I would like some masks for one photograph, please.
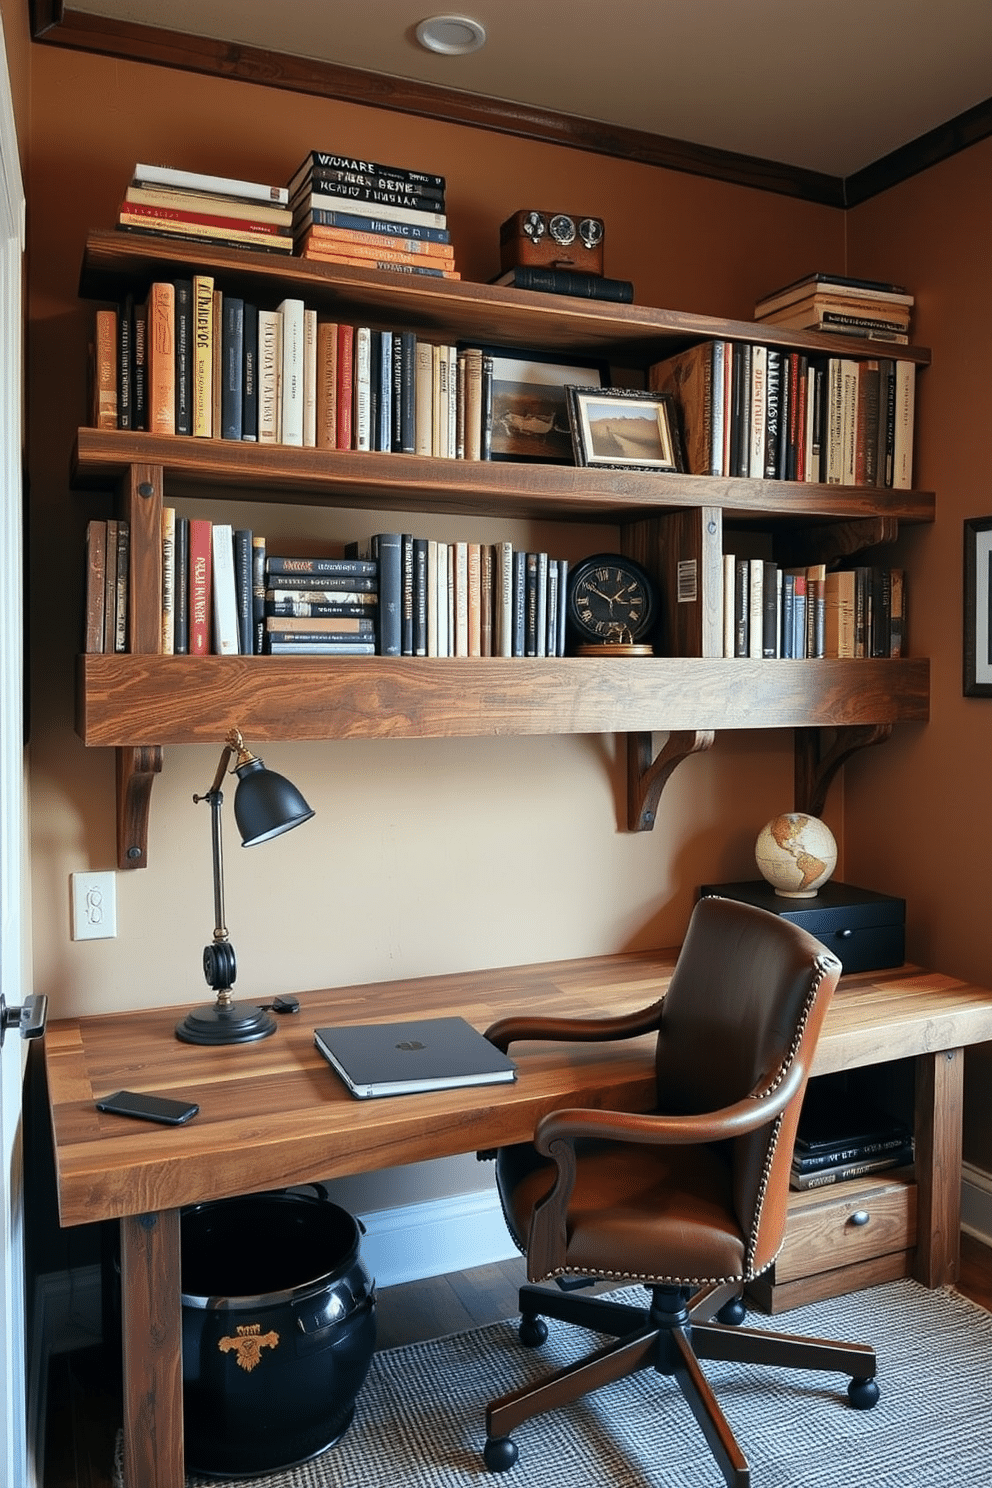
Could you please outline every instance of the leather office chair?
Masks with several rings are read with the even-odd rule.
[[[484,1462],[495,1473],[512,1468],[519,1452],[509,1432],[539,1412],[568,1404],[601,1385],[649,1367],[675,1378],[731,1488],[750,1485],[749,1467],[699,1366],[702,1359],[835,1371],[851,1376],[847,1395],[855,1408],[870,1408],[878,1398],[874,1349],[742,1328],[744,1287],[773,1262],[784,1236],[794,1135],[816,1042],[841,964],[807,932],[776,915],[735,901],[708,896],[697,903],[666,997],[645,1011],[619,1018],[572,1020],[511,1017],[492,1025],[486,1036],[504,1050],[517,1039],[609,1040],[656,1032],[657,1109],[652,1114],[590,1109],[555,1111],[540,1121],[533,1142],[500,1149],[496,1155],[498,1187],[510,1233],[527,1259],[530,1282],[558,1280],[559,1290],[526,1285],[520,1291],[520,1340],[533,1347],[548,1336],[541,1314],[580,1325],[617,1339],[578,1363],[490,1404]],[[651,1294],[648,1309],[575,1294],[576,1278],[645,1285]]]

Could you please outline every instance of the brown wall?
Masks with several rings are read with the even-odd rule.
[[[113,757],[83,748],[73,732],[72,665],[77,648],[83,524],[106,507],[67,488],[73,432],[84,415],[84,366],[94,310],[75,296],[86,230],[111,225],[135,160],[283,182],[311,147],[350,153],[445,174],[458,264],[465,278],[485,280],[498,270],[498,223],[523,205],[589,211],[607,220],[606,273],[634,280],[639,302],[747,318],[758,294],[815,266],[905,279],[921,293],[920,338],[936,348],[921,396],[921,483],[941,488],[938,524],[904,541],[909,568],[936,561],[939,585],[913,586],[912,649],[934,655],[934,720],[849,767],[851,809],[845,822],[843,787],[835,784],[826,814],[840,841],[845,877],[909,896],[911,949],[967,974],[991,977],[981,933],[981,882],[959,903],[954,843],[970,847],[965,862],[979,861],[976,820],[983,811],[977,738],[986,705],[961,702],[955,669],[960,644],[960,517],[985,503],[973,480],[983,468],[977,443],[966,452],[968,416],[981,394],[948,364],[966,358],[964,293],[950,248],[931,263],[926,233],[945,241],[930,202],[959,218],[989,156],[984,146],[852,215],[663,171],[448,125],[34,46],[29,170],[31,503],[32,509],[32,827],[36,990],[50,994],[53,1015],[201,999],[200,950],[211,929],[208,827],[190,801],[212,778],[216,749],[170,749],[153,796],[149,869],[118,876],[118,939],[77,945],[69,941],[68,874],[114,864]],[[249,854],[227,853],[228,922],[240,956],[239,993],[247,995],[677,942],[699,883],[752,876],[752,841],[763,822],[792,803],[791,737],[772,733],[721,737],[711,754],[686,761],[665,792],[654,833],[632,836],[617,829],[625,789],[622,758],[611,738],[344,743],[270,748],[266,760],[298,780],[319,814],[311,826]],[[611,530],[423,520],[424,535],[511,539],[575,557],[613,542]],[[249,507],[236,517],[276,538],[314,532],[343,539],[391,525],[389,516]],[[949,417],[960,441],[948,504],[943,422]]]
[[[878,274],[912,286],[917,299],[916,340],[932,348],[934,362],[918,381],[917,484],[937,492],[937,521],[902,539],[911,580],[910,641],[912,652],[931,657],[931,720],[927,726],[907,726],[886,748],[867,752],[846,771],[845,832],[847,871],[858,880],[907,896],[908,955],[922,963],[987,985],[992,984],[989,848],[992,837],[992,701],[962,696],[962,524],[966,518],[991,514],[988,376],[984,352],[992,327],[992,297],[987,246],[992,239],[992,141],[986,140],[849,214],[849,253],[858,273]],[[968,1055],[965,1157],[992,1172],[992,1121],[987,1092],[992,1070],[992,1046]]]

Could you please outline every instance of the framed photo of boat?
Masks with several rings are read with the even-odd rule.
[[[683,465],[674,400],[670,394],[604,387],[596,389],[571,384],[566,390],[575,463],[582,466],[676,472],[682,471]]]
[[[573,358],[551,356],[531,351],[489,347],[483,349],[484,358],[491,362],[491,388],[484,395],[489,457],[493,460],[574,464],[574,456],[566,387],[600,388],[609,374],[606,362],[578,362]]]

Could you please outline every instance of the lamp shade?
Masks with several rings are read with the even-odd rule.
[[[297,788],[284,776],[266,768],[260,759],[252,757],[235,768],[238,781],[234,801],[234,813],[243,846],[252,846],[270,839],[313,817],[314,812]]]

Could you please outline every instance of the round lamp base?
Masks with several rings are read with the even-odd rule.
[[[218,1045],[256,1041],[274,1034],[278,1025],[267,1011],[256,1006],[232,1004],[228,1006],[214,1004],[192,1010],[176,1025],[175,1034],[181,1041],[204,1045]]]

